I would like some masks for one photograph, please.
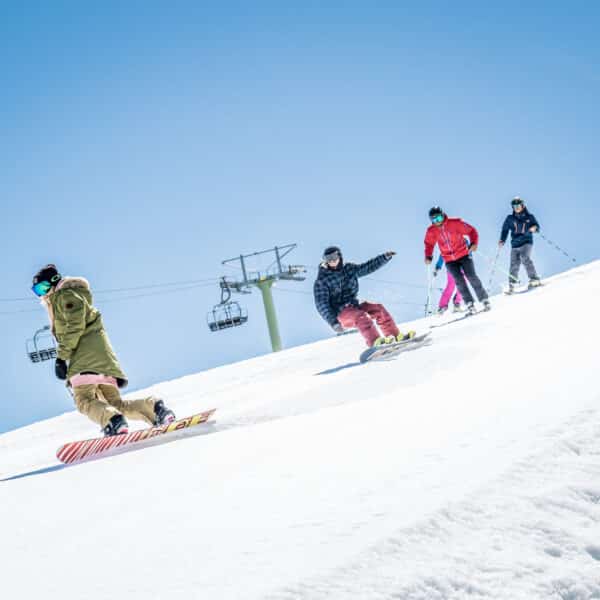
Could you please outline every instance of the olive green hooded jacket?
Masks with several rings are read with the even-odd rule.
[[[122,371],[104,328],[100,313],[92,304],[92,296],[89,284],[84,278],[72,277],[64,277],[53,292],[44,297],[52,324],[52,331],[58,343],[57,357],[68,362],[67,378],[77,374],[89,372],[115,377],[119,383],[119,387],[124,387],[127,383],[126,376]]]

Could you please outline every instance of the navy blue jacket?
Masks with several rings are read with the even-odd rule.
[[[325,321],[332,326],[337,323],[337,317],[343,308],[348,305],[358,305],[357,295],[359,287],[357,278],[369,275],[391,260],[382,254],[362,264],[346,263],[336,270],[331,269],[324,263],[320,265],[318,275],[313,288],[316,308]]]
[[[517,248],[527,244],[533,244],[533,234],[528,230],[533,226],[537,226],[539,232],[539,224],[533,214],[532,215],[525,207],[521,213],[513,213],[507,216],[502,227],[501,238],[502,243],[506,241],[509,231],[511,232],[511,244],[513,248]]]

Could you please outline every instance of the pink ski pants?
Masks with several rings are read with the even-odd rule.
[[[447,308],[453,293],[456,288],[456,283],[453,277],[449,271],[447,271],[447,283],[445,288],[440,298],[439,304],[439,308]],[[459,291],[457,289],[456,294],[454,301],[455,304],[460,304],[462,301],[462,297]]]

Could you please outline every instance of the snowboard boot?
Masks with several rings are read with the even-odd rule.
[[[491,309],[491,305],[489,300],[487,299],[483,301],[483,310],[486,311],[490,311]]]
[[[415,337],[416,333],[414,330],[410,330],[408,333],[404,334],[400,331],[397,337],[396,335],[395,341],[400,342],[409,340]]]
[[[154,425],[159,426],[165,425],[171,423],[175,420],[175,415],[173,411],[167,408],[164,404],[163,400],[156,400],[154,407],[155,418]]]
[[[536,278],[530,280],[528,285],[528,289],[530,289],[541,286],[542,285],[540,279]]]
[[[477,311],[473,302],[468,302],[470,303],[467,303],[466,307],[468,315],[474,315],[478,312]]]
[[[115,414],[109,421],[107,425],[103,428],[103,432],[105,437],[118,435],[128,433],[128,424],[124,416],[120,414]]]

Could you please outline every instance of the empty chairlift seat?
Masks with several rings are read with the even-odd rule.
[[[56,359],[57,355],[57,350],[54,338],[50,332],[50,326],[47,325],[41,329],[37,330],[33,337],[26,342],[26,349],[28,357],[32,363],[37,363],[49,360]]]
[[[213,332],[239,326],[247,322],[248,318],[246,310],[241,307],[237,301],[229,301],[214,306],[212,310],[207,315],[208,328]]]

